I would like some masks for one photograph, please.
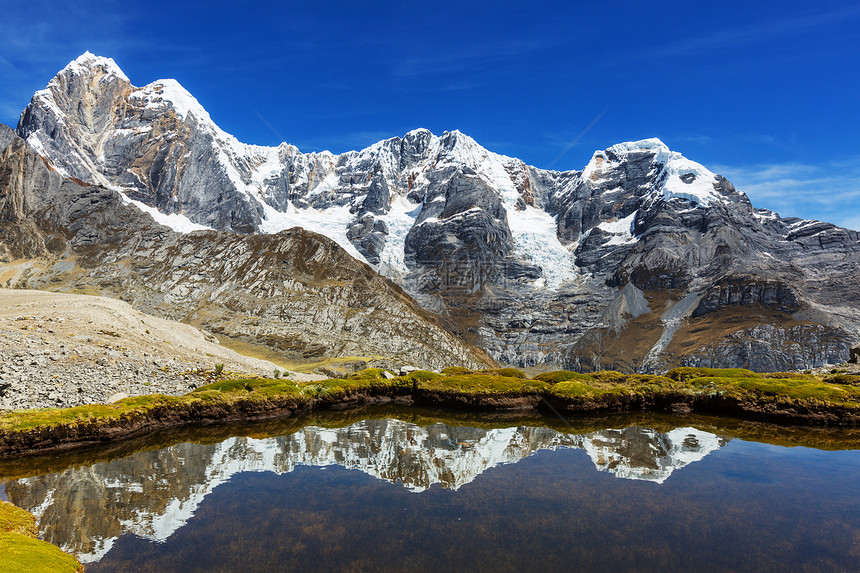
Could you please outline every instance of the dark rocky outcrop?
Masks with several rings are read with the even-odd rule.
[[[800,311],[801,303],[793,289],[789,286],[777,281],[770,281],[747,277],[734,276],[725,278],[718,283],[712,286],[702,298],[691,316],[695,318],[731,305],[743,305],[760,304],[788,314]]]

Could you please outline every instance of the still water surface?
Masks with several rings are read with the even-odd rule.
[[[585,428],[534,425],[466,424],[381,418],[284,430],[283,434],[186,441],[164,448],[102,456],[104,461],[41,462],[31,469],[5,468],[5,496],[37,515],[44,538],[78,555],[90,572],[111,571],[519,571],[622,570],[657,571],[860,571],[860,449],[853,438],[830,434],[814,443],[836,451],[760,443],[749,439],[750,432],[728,431],[689,419],[661,418],[650,428],[640,420],[615,419]],[[771,443],[794,443],[765,433]]]

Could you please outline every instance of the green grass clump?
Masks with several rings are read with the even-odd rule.
[[[7,573],[73,573],[83,571],[83,566],[72,556],[63,552],[60,548],[38,539],[34,516],[24,510],[4,501],[0,501],[0,571]]]
[[[601,394],[600,390],[582,381],[569,379],[555,384],[551,391],[553,395],[560,397],[590,398],[594,398]]]
[[[538,380],[553,384],[570,380],[579,380],[584,381],[593,380],[590,375],[569,371],[565,371],[553,371],[540,374],[534,377],[535,380]]]
[[[734,378],[758,378],[760,375],[752,371],[744,369],[723,369],[707,368],[685,367],[680,367],[670,370],[665,376],[679,382],[686,382],[694,378],[709,377]]]
[[[443,375],[438,373],[424,370],[418,370],[410,373],[403,377],[403,379],[409,382],[424,382],[438,378]]]
[[[831,384],[815,379],[793,378],[746,378],[702,377],[688,381],[690,387],[716,390],[726,395],[758,401],[770,401],[779,400],[785,402],[821,402],[851,408],[860,408],[860,388]]]
[[[526,379],[527,377],[523,371],[515,368],[503,368],[499,369],[486,369],[480,370],[474,373],[481,374],[485,374],[496,375],[504,377]]]
[[[448,376],[453,375],[470,374],[474,373],[474,371],[464,367],[456,366],[451,367],[447,367],[442,370],[442,374]]]
[[[627,380],[629,375],[623,374],[617,371],[600,371],[591,373],[590,377],[597,382],[607,384],[618,384],[623,383]]]
[[[562,398],[573,398],[579,400],[596,400],[611,399],[622,396],[632,396],[645,393],[645,389],[636,383],[628,385],[625,378],[619,379],[610,375],[606,379],[617,381],[609,383],[595,379],[590,381],[581,379],[571,379],[557,383],[551,387],[550,394]]]
[[[287,379],[270,379],[258,378],[256,379],[235,379],[219,381],[211,384],[199,387],[187,396],[194,396],[203,399],[219,400],[219,394],[256,394],[261,397],[272,397],[293,394],[299,394],[300,390],[296,383]]]
[[[376,378],[369,375],[365,377],[360,377],[345,379],[331,379],[305,385],[301,389],[306,395],[329,399],[343,398],[352,395],[409,386],[408,382],[403,378],[386,379],[382,377]]]
[[[25,510],[17,507],[8,502],[0,501],[0,532],[7,533],[17,533],[35,537],[38,533],[35,522],[34,516]]]
[[[808,371],[803,373],[793,372],[784,372],[764,373],[760,373],[759,376],[763,378],[793,379],[798,379],[817,380],[817,378]]]
[[[860,386],[860,375],[844,374],[836,374],[827,376],[824,380],[829,383],[845,385],[856,386]]]
[[[169,406],[179,399],[156,394],[125,399],[112,404],[94,404],[61,409],[22,410],[8,413],[0,417],[0,430],[7,431],[24,431],[37,428],[55,427],[64,425],[97,424],[119,419],[123,416],[142,409],[147,409],[159,406]]]
[[[547,387],[545,382],[538,380],[529,380],[516,377],[509,377],[492,374],[464,374],[438,377],[425,382],[421,387],[427,390],[432,390],[447,393],[478,394],[513,394],[518,393],[529,394],[534,393]]]

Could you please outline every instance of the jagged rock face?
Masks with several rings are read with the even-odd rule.
[[[160,80],[135,89],[113,61],[87,54],[72,63],[31,100],[17,132],[64,173],[89,182],[114,186],[129,198],[158,209],[156,216],[182,230],[199,225],[248,233],[271,233],[295,226],[322,233],[399,284],[425,308],[441,314],[445,324],[505,363],[581,369],[612,367],[626,370],[657,371],[681,364],[747,365],[763,361],[779,369],[844,361],[860,336],[860,303],[856,296],[856,278],[860,273],[859,233],[824,223],[783,218],[754,206],[731,183],[653,139],[620,144],[596,153],[583,171],[555,172],[529,167],[519,160],[494,154],[457,131],[437,136],[420,129],[356,152],[304,154],[287,144],[272,148],[244,145],[219,129],[199,104],[173,80]],[[797,334],[795,354],[788,357],[783,341]]]
[[[439,326],[433,316],[419,308],[401,289],[352,257],[327,238],[298,228],[271,235],[242,235],[213,231],[182,234],[154,222],[150,216],[124,201],[117,192],[97,185],[81,185],[58,174],[18,137],[0,153],[0,246],[7,285],[91,292],[122,298],[139,309],[202,326],[214,332],[264,344],[299,359],[329,356],[379,356],[434,369],[464,363],[479,367],[490,360]]]
[[[706,292],[693,312],[691,316],[695,318],[731,305],[751,305],[756,303],[773,308],[784,313],[793,313],[800,310],[801,304],[795,292],[787,285],[781,282],[750,279],[746,280],[739,276],[735,276],[715,284]]]
[[[250,233],[259,223],[263,211],[259,205],[228,191],[222,182],[229,177],[217,158],[232,142],[221,130],[212,130],[206,114],[186,91],[171,79],[155,82],[138,91],[112,60],[82,57],[56,76],[45,89],[34,95],[33,102],[22,115],[19,133],[39,152],[49,157],[56,157],[55,168],[63,174],[96,184],[121,186],[131,199],[138,199],[167,213],[191,213],[197,221],[221,229]]]
[[[636,426],[598,431],[580,435],[559,433],[548,428],[528,427],[485,429],[436,424],[424,427],[395,419],[362,421],[343,428],[333,429],[309,426],[289,435],[262,439],[236,437],[217,444],[182,443],[165,449],[144,451],[108,462],[8,482],[4,488],[11,502],[34,513],[45,539],[79,556],[85,563],[99,560],[121,534],[131,533],[147,539],[165,541],[191,518],[208,494],[235,475],[251,471],[290,472],[299,466],[338,466],[359,470],[381,480],[397,483],[414,492],[421,492],[436,484],[454,490],[475,480],[481,473],[500,465],[514,463],[542,449],[583,448],[599,471],[606,471],[619,478],[663,482],[676,470],[699,460],[728,443],[728,439],[692,428],[677,428],[666,433]]]
[[[0,124],[0,150],[5,149],[16,137],[15,131],[6,125]]]

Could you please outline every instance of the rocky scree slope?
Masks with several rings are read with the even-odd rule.
[[[241,355],[219,344],[215,337],[187,325],[147,315],[116,299],[28,290],[0,288],[0,410],[64,407],[118,400],[123,397],[147,394],[183,395],[208,381],[203,372],[212,372],[216,364],[222,364],[225,370],[249,376],[271,377],[278,366],[269,362]],[[291,379],[304,381],[324,378],[319,376],[289,372]]]
[[[4,286],[80,292],[121,298],[139,310],[202,327],[214,333],[264,344],[298,360],[324,356],[370,356],[434,369],[458,364],[487,365],[491,360],[438,325],[434,317],[422,309],[398,287],[352,257],[332,241],[320,235],[297,228],[270,235],[240,235],[228,232],[204,231],[182,234],[155,222],[151,216],[125,201],[117,191],[61,176],[48,159],[40,156],[5,126],[0,126],[0,267],[0,282]]]
[[[325,234],[380,273],[396,281],[425,308],[441,314],[446,325],[505,363],[581,369],[613,368],[651,372],[682,364],[782,371],[844,361],[860,336],[860,302],[856,295],[856,277],[860,275],[860,238],[856,232],[820,222],[785,218],[754,206],[731,183],[653,139],[619,144],[595,153],[583,171],[549,172],[491,152],[457,130],[437,136],[421,129],[346,154],[302,153],[294,146],[263,147],[243,144],[219,128],[196,100],[174,80],[158,80],[138,89],[112,60],[87,53],[68,65],[29,104],[18,125],[18,134],[65,175],[111,187],[176,230],[211,228],[263,234],[298,226]]]

